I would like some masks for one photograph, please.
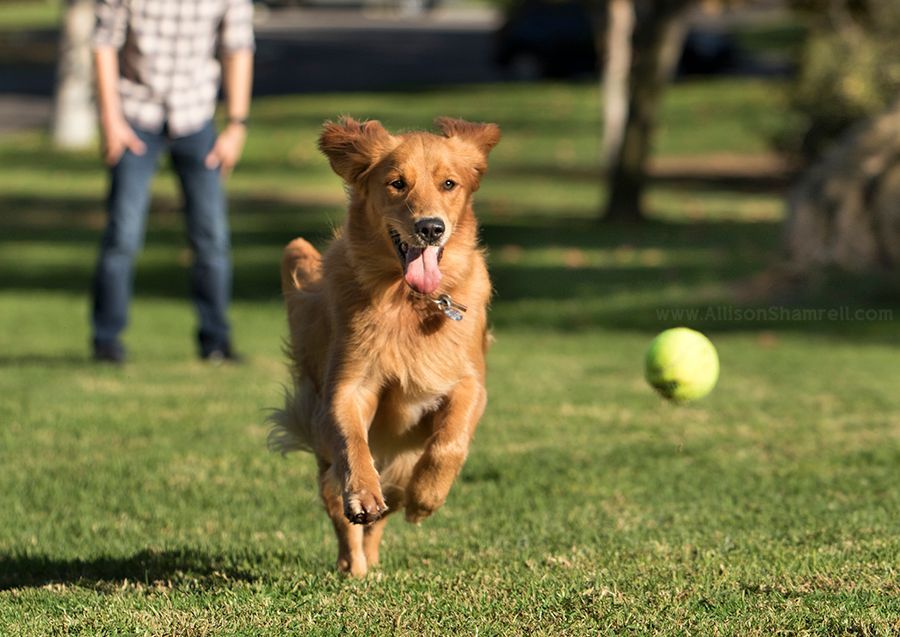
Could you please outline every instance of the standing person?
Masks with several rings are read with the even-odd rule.
[[[240,158],[245,140],[251,92],[254,42],[251,0],[98,0],[93,44],[104,159],[110,170],[106,228],[102,238],[94,281],[92,317],[94,359],[119,364],[126,358],[120,335],[126,326],[133,279],[133,261],[143,242],[150,195],[150,182],[163,149],[169,152],[183,192],[188,240],[193,251],[190,292],[199,317],[198,342],[201,359],[235,361],[227,317],[232,275],[227,208],[222,182]],[[227,124],[218,136],[213,123],[221,75],[226,99]]]

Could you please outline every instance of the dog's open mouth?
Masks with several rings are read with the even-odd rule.
[[[440,261],[443,255],[443,246],[414,246],[403,240],[399,232],[392,228],[389,231],[394,246],[403,268],[405,282],[415,291],[424,295],[433,294],[437,289],[441,281],[442,276],[439,266]]]

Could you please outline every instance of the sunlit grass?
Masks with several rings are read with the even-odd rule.
[[[302,97],[258,100],[244,163],[230,181],[235,265],[234,339],[248,360],[242,367],[208,367],[195,360],[193,314],[187,299],[188,254],[173,179],[157,178],[146,247],[139,261],[131,324],[125,336],[132,362],[120,370],[88,362],[88,291],[101,224],[104,177],[95,153],[58,156],[37,133],[0,139],[0,511],[0,634],[21,635],[420,635],[771,634],[892,635],[900,631],[896,565],[900,559],[900,418],[896,303],[858,283],[840,291],[838,305],[883,308],[883,319],[864,321],[728,319],[727,310],[739,307],[741,286],[777,259],[783,199],[768,180],[718,181],[715,174],[659,178],[647,196],[652,221],[632,229],[597,222],[603,187],[595,173],[598,113],[593,85],[465,88],[424,93]],[[313,460],[307,456],[278,457],[265,451],[266,411],[279,403],[287,375],[281,348],[284,331],[277,266],[281,246],[299,233],[321,244],[344,215],[342,187],[314,146],[319,123],[342,112],[380,118],[395,127],[423,126],[442,113],[500,122],[505,134],[476,200],[496,290],[491,316],[496,340],[489,357],[489,407],[447,506],[418,528],[393,519],[385,535],[384,564],[362,583],[333,574],[334,540],[315,493]],[[675,86],[667,102],[659,151],[669,158],[707,153],[760,154],[777,111],[777,85],[733,81]],[[706,400],[682,408],[661,402],[642,381],[641,356],[655,331],[684,321],[711,334],[723,361],[720,385]]]
[[[0,5],[0,32],[56,27],[59,23],[64,3],[57,0],[4,0]]]

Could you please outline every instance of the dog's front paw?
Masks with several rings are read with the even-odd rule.
[[[439,498],[435,494],[426,492],[413,492],[407,494],[405,509],[405,517],[407,521],[414,524],[418,524],[423,520],[433,514],[443,503],[443,498]]]
[[[377,520],[389,510],[378,487],[371,489],[364,488],[349,490],[343,494],[345,516],[352,524],[368,524]]]

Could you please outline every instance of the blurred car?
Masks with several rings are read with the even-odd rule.
[[[516,79],[569,78],[597,73],[598,59],[592,19],[586,3],[581,0],[525,0],[512,5],[496,35],[495,62],[511,77]],[[677,71],[680,75],[724,73],[732,69],[737,62],[737,48],[734,38],[727,32],[709,29],[691,28],[686,36]]]

